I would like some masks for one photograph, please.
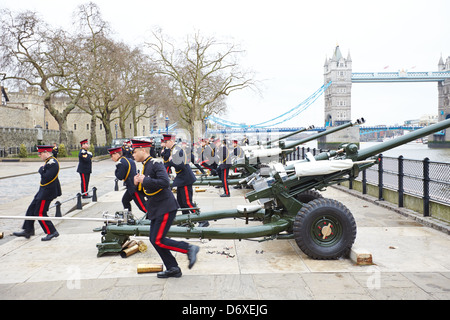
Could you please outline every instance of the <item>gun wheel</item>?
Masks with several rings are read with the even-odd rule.
[[[318,191],[314,190],[307,190],[303,192],[296,195],[296,199],[301,202],[303,203],[307,203],[311,201],[319,198],[323,198],[323,197]]]
[[[349,253],[356,237],[356,224],[353,216],[347,207],[335,200],[323,198],[318,198],[307,203],[303,206],[295,218],[293,231],[295,240],[300,249],[307,255],[314,259],[336,259]]]

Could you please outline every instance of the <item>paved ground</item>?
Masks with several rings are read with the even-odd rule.
[[[301,252],[293,240],[277,240],[264,242],[228,240],[188,240],[201,247],[196,265],[190,271],[187,267],[187,257],[181,254],[175,254],[183,271],[183,277],[176,279],[158,279],[154,273],[137,274],[137,265],[141,263],[160,263],[160,259],[146,237],[136,237],[148,245],[148,251],[123,258],[118,255],[97,256],[96,243],[100,242],[101,235],[92,229],[102,225],[97,222],[58,221],[56,226],[61,236],[48,242],[41,242],[42,231],[36,222],[37,235],[29,239],[12,237],[11,232],[20,230],[21,221],[0,219],[0,232],[4,232],[4,238],[0,240],[0,299],[96,299],[100,300],[123,299],[235,300],[276,300],[363,299],[376,300],[399,299],[414,300],[418,299],[447,300],[450,296],[450,235],[422,225],[412,219],[336,188],[328,188],[322,195],[341,201],[353,212],[359,229],[354,247],[372,253],[374,266],[357,266],[350,258],[331,261],[312,260]],[[100,217],[105,210],[111,213],[122,209],[120,200],[124,191],[120,184],[120,191],[114,191],[114,164],[109,160],[95,163],[91,184],[99,189],[98,203],[85,200],[83,209],[70,212],[67,216],[82,217]],[[246,190],[232,190],[232,198],[220,198],[218,189],[207,187],[205,192],[195,193],[194,199],[204,211],[232,208],[247,203],[243,196]],[[0,207],[0,215],[23,215],[37,188],[35,183],[33,193],[5,203]],[[2,162],[0,166],[0,181],[12,183],[6,177],[18,172],[35,172],[40,164],[23,166],[19,163],[14,164],[8,163],[6,168]],[[72,176],[62,183],[63,200],[80,191],[78,180]],[[211,225],[242,226],[243,220],[228,220],[215,222]],[[20,192],[20,186],[10,188],[0,185],[0,194]],[[66,167],[67,172],[75,172],[75,163],[62,163]],[[68,202],[63,208],[63,215],[74,206]]]

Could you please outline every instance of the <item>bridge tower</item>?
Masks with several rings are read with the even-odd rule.
[[[443,81],[438,81],[438,121],[441,121],[450,118],[450,79],[446,79]],[[433,135],[429,137],[428,146],[432,148],[441,148],[443,147],[450,148],[450,133],[448,129]],[[438,71],[450,71],[450,56],[447,58],[445,64],[441,55],[438,65]]]
[[[324,69],[324,83],[326,84],[332,81],[331,85],[327,89],[324,94],[325,108],[325,127],[335,127],[352,121],[351,114],[351,98],[352,76],[352,60],[349,52],[345,59],[341,52],[339,45],[337,45],[334,51],[332,58],[325,60]],[[336,149],[339,144],[348,142],[359,144],[359,127],[351,127],[346,129],[324,137],[318,140],[318,147],[326,149]]]

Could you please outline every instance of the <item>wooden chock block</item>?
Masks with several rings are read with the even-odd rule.
[[[372,255],[368,250],[360,248],[354,247],[351,250],[350,255],[350,259],[357,265],[363,266],[366,265],[371,265],[375,264],[373,262]]]

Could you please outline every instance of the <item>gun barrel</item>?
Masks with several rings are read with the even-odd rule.
[[[262,145],[267,146],[265,145],[270,145],[280,140],[282,140],[294,135],[314,128],[313,124],[312,126],[311,126],[307,128],[302,128],[298,130],[285,135],[279,137],[275,139],[271,140],[267,142],[262,143]]]
[[[310,141],[315,140],[321,137],[344,129],[355,125],[359,125],[365,122],[364,118],[360,118],[362,119],[357,119],[354,123],[350,122],[341,125],[321,132],[300,140],[285,144],[284,149],[290,149],[295,147],[299,145]]]
[[[374,156],[388,150],[426,136],[432,134],[450,127],[450,119],[447,119],[426,127],[416,130],[397,138],[360,150],[358,152],[357,160],[363,160],[369,157]]]

